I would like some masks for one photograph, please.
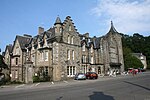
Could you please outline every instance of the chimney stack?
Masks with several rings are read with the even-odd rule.
[[[40,27],[38,29],[38,35],[39,35],[44,32],[44,28]]]

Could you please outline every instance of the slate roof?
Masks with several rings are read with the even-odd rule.
[[[12,51],[12,46],[13,48],[12,44],[9,44],[8,46],[7,44],[4,54],[5,55],[7,48],[9,53],[9,55]]]
[[[31,39],[33,38],[29,37],[21,36],[17,35],[16,38],[17,40],[18,38],[18,41],[22,50],[26,48],[24,47],[29,44]]]
[[[54,24],[54,25],[58,24],[62,24],[61,21],[60,17],[58,16],[56,19],[56,20]]]

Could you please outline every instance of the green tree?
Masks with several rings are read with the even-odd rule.
[[[8,67],[4,61],[3,58],[4,58],[1,54],[0,57],[0,72],[4,69],[8,68]]]

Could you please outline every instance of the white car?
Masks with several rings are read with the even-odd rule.
[[[77,80],[86,80],[86,75],[83,73],[78,73],[76,74],[74,79]]]

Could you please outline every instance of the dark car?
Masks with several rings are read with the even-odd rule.
[[[86,78],[89,79],[97,79],[98,78],[98,74],[95,72],[87,72],[86,74]]]
[[[76,74],[74,79],[77,80],[86,80],[86,75],[83,73],[78,73]]]

